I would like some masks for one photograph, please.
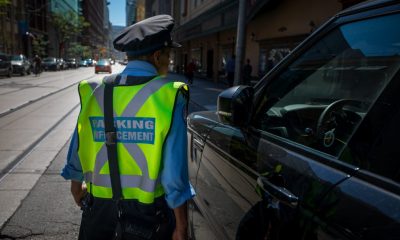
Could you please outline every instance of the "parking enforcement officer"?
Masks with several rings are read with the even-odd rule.
[[[66,164],[61,174],[66,179],[71,179],[71,191],[75,201],[83,210],[79,239],[113,239],[117,238],[128,239],[187,239],[187,225],[186,202],[194,194],[189,182],[187,164],[186,117],[188,94],[187,85],[167,78],[170,49],[181,46],[172,41],[171,34],[174,24],[172,17],[168,15],[159,15],[144,20],[125,28],[113,42],[115,49],[127,53],[128,63],[124,71],[119,74],[97,81],[82,81],[79,85],[81,108],[76,128],[71,141]]]

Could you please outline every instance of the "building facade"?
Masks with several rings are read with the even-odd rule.
[[[78,15],[79,6],[78,4],[78,0],[48,0],[48,10],[49,14],[47,19],[48,25],[48,56],[55,57],[66,57],[66,50],[68,47],[68,42],[65,43],[61,36],[59,26],[54,25],[53,17],[58,14],[63,15],[71,13]]]
[[[28,51],[27,47],[28,47],[30,39],[29,33],[27,33],[29,29],[27,19],[27,14],[24,9],[25,1],[21,0],[16,1],[11,1],[9,4],[0,6],[0,52],[11,54],[22,53],[26,54]]]
[[[136,7],[136,22],[140,21],[144,19],[145,19],[146,9],[146,0],[137,0]]]
[[[43,42],[47,41],[48,37],[48,14],[49,2],[46,0],[13,0],[8,4],[0,7],[0,52],[11,54],[23,54],[30,58],[35,54],[33,46],[38,39],[43,39]],[[47,52],[47,45],[45,50]]]
[[[300,0],[296,1],[284,0],[252,0],[246,2],[246,21],[244,59],[249,59],[253,69],[252,73],[253,79],[258,79],[268,71],[319,26],[335,14],[343,9],[362,1],[352,0]],[[175,39],[184,46],[180,49],[176,49],[173,61],[175,71],[182,71],[190,60],[194,60],[197,66],[197,75],[215,81],[224,81],[224,71],[226,63],[236,51],[237,27],[239,0],[223,0],[219,1],[205,0],[173,0],[172,12],[176,22]]]
[[[137,0],[126,0],[126,26],[132,25],[132,24],[136,22],[136,16]]]
[[[92,0],[81,0],[81,14],[90,25],[82,36],[82,42],[84,46],[89,46],[92,53],[92,58],[96,59],[102,57],[108,57],[109,39],[109,35],[110,27],[108,27],[109,23],[108,14],[105,9],[108,11],[108,7],[109,2],[106,0],[90,1]]]
[[[111,54],[113,58],[117,60],[122,61],[125,59],[125,54],[126,53],[115,50],[112,46],[111,50],[112,48]],[[111,40],[115,39],[119,34],[125,27],[126,26],[119,26],[113,25],[112,27],[111,36]]]

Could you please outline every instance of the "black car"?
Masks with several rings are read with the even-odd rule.
[[[61,67],[57,58],[51,57],[46,57],[48,58],[44,58],[42,62],[42,68],[47,71],[48,70],[50,70],[57,71],[61,69]]]
[[[11,77],[13,72],[13,70],[11,62],[11,57],[9,55],[2,53],[0,53],[0,76],[3,75],[8,76],[6,77]]]
[[[66,62],[68,66],[68,68],[73,68],[75,69],[79,67],[79,65],[76,59],[74,58],[69,58],[71,59],[67,59]]]
[[[360,239],[400,239],[400,47],[400,1],[369,1],[340,13],[306,39],[254,87],[236,86],[221,93],[218,99],[217,112],[203,112],[193,113],[188,117],[189,165],[189,176],[197,194],[189,206],[190,238],[203,240],[205,231],[211,234],[206,239],[303,239],[307,240]]]
[[[19,74],[22,76],[27,75],[25,74],[30,74],[31,70],[31,64],[29,60],[27,59],[25,55],[20,54],[18,55],[13,55],[11,59],[11,61],[13,68],[13,73]]]

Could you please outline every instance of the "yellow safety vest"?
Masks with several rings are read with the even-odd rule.
[[[171,126],[176,97],[180,89],[187,89],[187,85],[181,82],[175,82],[159,76],[141,85],[115,85],[113,94],[114,124],[117,130],[117,145],[118,161],[123,199],[135,199],[142,203],[149,204],[153,203],[154,199],[163,195],[164,191],[160,181],[160,171],[162,167],[162,152],[164,143]],[[104,82],[99,81],[82,81],[79,85],[79,90],[81,105],[81,109],[78,119],[78,153],[86,182],[92,186],[87,189],[95,197],[112,199],[112,192],[104,130]]]

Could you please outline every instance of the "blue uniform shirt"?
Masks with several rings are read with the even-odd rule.
[[[194,196],[194,191],[188,180],[187,142],[186,123],[185,119],[186,115],[186,101],[182,95],[180,94],[177,99],[173,116],[172,126],[163,148],[163,168],[161,171],[161,184],[163,185],[166,200],[170,208],[176,208]],[[70,179],[82,182],[84,179],[82,169],[77,150],[78,145],[77,138],[77,129],[75,129],[71,141],[65,166],[62,170],[61,174],[66,180]],[[157,72],[153,65],[144,61],[130,61],[127,66],[121,74],[123,75],[136,76],[153,76],[157,75]]]

